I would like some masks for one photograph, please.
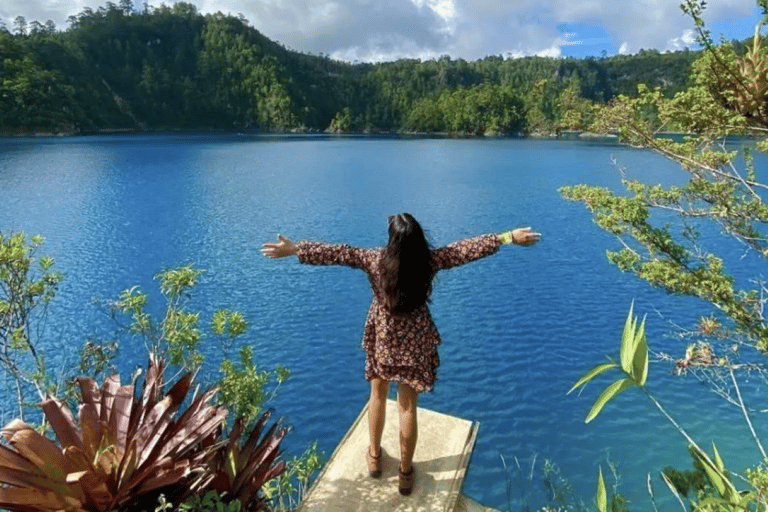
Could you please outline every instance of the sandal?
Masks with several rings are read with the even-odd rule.
[[[411,470],[407,473],[403,472],[400,466],[398,467],[399,471],[399,490],[400,494],[406,496],[410,495],[413,487],[414,479],[414,467],[412,464]]]
[[[381,464],[381,457],[382,451],[381,446],[379,450],[379,455],[375,457],[371,455],[370,446],[366,452],[366,457],[369,473],[372,478],[378,478],[382,475]]]

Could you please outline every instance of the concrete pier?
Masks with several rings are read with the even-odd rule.
[[[403,496],[398,493],[399,425],[397,403],[388,399],[386,412],[387,418],[382,443],[382,476],[377,479],[369,477],[365,456],[369,441],[367,404],[363,409],[334,452],[300,507],[299,512],[422,512],[495,512],[460,494],[477,436],[478,423],[420,408],[418,410],[418,442],[413,462],[416,473],[413,491],[410,496]]]

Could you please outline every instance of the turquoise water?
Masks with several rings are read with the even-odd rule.
[[[637,390],[624,393],[588,426],[582,420],[607,379],[590,386],[581,396],[564,394],[585,370],[617,352],[619,335],[632,300],[637,313],[646,314],[651,349],[680,355],[685,346],[668,336],[672,322],[687,326],[705,309],[697,301],[669,297],[614,269],[605,260],[604,249],[618,247],[615,240],[598,229],[582,206],[564,201],[557,192],[559,186],[580,183],[619,187],[618,163],[646,182],[679,183],[685,178],[677,167],[649,152],[596,142],[512,140],[476,140],[152,135],[148,136],[0,140],[0,230],[45,235],[45,250],[67,275],[51,311],[46,340],[48,355],[65,365],[88,335],[109,334],[111,325],[91,302],[92,297],[108,299],[136,283],[160,301],[154,276],[162,269],[188,263],[206,269],[191,305],[209,312],[221,307],[242,311],[252,325],[245,339],[264,368],[284,363],[293,373],[271,405],[295,428],[285,442],[288,455],[298,453],[313,439],[329,455],[367,400],[360,337],[371,294],[364,273],[348,269],[301,266],[296,261],[264,259],[259,246],[279,233],[293,238],[376,246],[386,242],[386,215],[407,210],[420,220],[436,246],[472,235],[530,225],[544,234],[539,245],[531,248],[505,247],[493,257],[438,275],[431,309],[443,338],[438,382],[434,392],[419,398],[422,406],[481,422],[478,441],[465,487],[465,493],[491,506],[521,510],[528,490],[532,506],[543,504],[544,492],[528,480],[531,464],[538,475],[545,459],[551,459],[585,502],[593,499],[598,464],[615,463],[621,476],[620,490],[632,501],[632,510],[652,510],[645,484],[650,471],[661,509],[675,508],[657,474],[667,464],[690,467],[684,441]],[[652,366],[649,388],[703,445],[715,440],[733,470],[759,462],[740,412],[693,379],[672,377],[666,364]],[[125,379],[147,356],[143,344],[121,346],[120,367]],[[211,341],[205,374],[212,379],[223,352]],[[758,381],[742,383],[758,409],[766,408]],[[512,472],[510,489],[502,460],[523,470]],[[740,249],[723,244],[736,262]]]

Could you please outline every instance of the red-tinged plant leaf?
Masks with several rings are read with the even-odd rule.
[[[161,441],[166,434],[167,429],[173,424],[173,410],[168,408],[172,405],[170,398],[166,397],[155,405],[150,413],[145,420],[145,424],[140,427],[136,434],[137,446],[139,450],[139,457],[137,466],[141,468],[149,461],[151,462],[159,458],[159,453],[163,446]]]
[[[0,430],[0,434],[8,441],[12,438],[14,434],[20,430],[31,428],[23,421],[19,419],[13,419],[5,426]]]
[[[72,490],[71,496],[76,499],[87,508],[94,510],[101,510],[108,505],[111,500],[111,496],[104,481],[100,478],[90,471],[79,471],[67,475],[66,481]]]
[[[101,389],[100,406],[100,414],[99,419],[107,425],[109,425],[110,419],[110,415],[116,394],[120,386],[120,379],[119,375],[113,375],[113,376],[106,378]]]
[[[117,448],[117,452],[121,458],[125,451],[127,440],[131,414],[133,403],[135,399],[133,385],[122,386],[116,391],[110,415],[109,429],[113,434]]]
[[[20,429],[12,436],[9,442],[17,451],[22,456],[29,460],[31,464],[37,467],[48,477],[58,479],[63,481],[66,475],[66,471],[65,467],[66,463],[62,450],[52,441],[39,433],[30,427],[26,429]]]
[[[208,404],[216,391],[216,389],[212,389],[202,394],[195,396],[189,406],[176,423],[175,429],[170,438],[176,437],[177,433],[192,423],[193,418],[197,418],[204,413],[205,407],[213,407]],[[198,423],[202,422],[202,419],[198,419]]]
[[[82,450],[83,448],[82,438],[78,430],[74,419],[68,407],[55,399],[51,398],[42,402],[42,408],[58,439],[62,447],[74,446]]]
[[[141,484],[135,492],[139,494],[148,492],[177,483],[190,473],[190,466],[187,461],[183,461],[168,470],[157,474],[149,478],[144,479]]]
[[[262,431],[272,412],[266,411],[257,422],[243,445],[239,446],[233,442],[233,435],[229,437],[228,442],[220,447],[215,455],[210,461],[215,476],[206,489],[215,490],[229,499],[239,499],[244,511],[253,512],[265,509],[266,502],[259,492],[265,483],[285,471],[285,462],[276,460],[280,457],[279,445],[289,429],[279,427],[279,423],[274,423],[262,437]],[[233,431],[238,430],[240,422],[236,420]],[[234,470],[230,466],[234,461]]]
[[[96,455],[102,439],[104,430],[103,425],[100,421],[98,409],[95,404],[85,404],[81,405],[79,414],[84,455],[89,460],[91,464],[95,464]]]
[[[273,459],[277,456],[280,442],[287,432],[284,428],[276,437],[274,434],[279,424],[275,423],[264,436],[261,442],[255,447],[250,448],[250,457],[238,469],[238,473],[236,478],[232,484],[233,488],[233,492],[235,492],[252,479],[255,474],[261,469],[266,470]],[[248,438],[251,442],[252,438]]]
[[[92,461],[88,459],[83,451],[73,446],[68,446],[64,451],[65,457],[71,462],[71,467],[70,472],[76,472],[76,468],[80,470],[94,470]]]
[[[109,489],[107,484],[104,480],[102,476],[90,471],[86,471],[80,473],[76,481],[80,484],[80,487],[83,491],[85,496],[83,501],[91,506],[96,510],[110,510],[113,500],[113,494]]]
[[[164,446],[161,451],[161,455],[172,454],[177,457],[186,454],[188,451],[197,447],[198,443],[192,441],[205,438],[218,429],[225,419],[227,414],[227,410],[211,407],[202,410],[198,417],[200,421],[190,421],[191,425],[187,426],[182,426]]]
[[[80,377],[75,380],[77,381],[81,391],[81,404],[101,404],[101,392],[96,383],[92,378]]]
[[[2,483],[17,487],[31,487],[59,493],[66,496],[76,494],[65,481],[50,478],[40,471],[34,471],[30,472],[22,470],[7,468],[2,468],[0,471],[2,474]]]
[[[194,378],[193,374],[190,372],[180,378],[172,387],[168,392],[166,396],[171,397],[175,403],[181,404],[187,395]]]
[[[0,445],[0,482],[2,482],[2,470],[6,468],[30,472],[35,471],[39,471],[42,476],[43,473],[27,459],[16,452],[1,444]]]
[[[272,410],[267,409],[262,415],[255,425],[246,441],[243,445],[238,463],[239,467],[244,467],[247,462],[251,457],[253,450],[257,447],[259,438],[264,427],[271,416]]]
[[[0,508],[16,512],[39,512],[43,510],[57,511],[58,510],[65,510],[68,512],[90,512],[78,504],[77,500],[59,495],[55,493],[43,490],[30,488],[0,488]]]
[[[146,416],[142,425],[136,430],[136,437],[139,448],[142,450],[139,465],[140,466],[149,459],[152,452],[159,441],[172,421],[172,416],[182,403],[191,384],[193,377],[192,373],[187,373],[175,384],[164,398],[152,407],[151,411]]]
[[[253,490],[257,490],[270,479],[265,476],[269,473],[270,468],[279,455],[279,447],[280,443],[289,430],[283,428],[277,435],[273,435],[273,428],[270,431],[264,438],[259,449],[253,453],[253,457],[246,467],[242,469],[240,474],[233,484],[233,493],[239,494],[249,489]]]
[[[142,389],[141,397],[134,409],[134,413],[132,419],[132,433],[135,433],[135,429],[143,422],[145,416],[157,402],[163,382],[163,374],[164,364],[162,361],[156,364],[150,364],[144,382]]]
[[[117,481],[117,487],[119,488],[125,486],[134,472],[136,468],[138,460],[138,448],[135,440],[132,440],[126,450],[119,469],[119,473]]]
[[[177,453],[189,444],[190,439],[206,439],[211,432],[205,433],[210,429],[205,424],[214,417],[222,423],[227,410],[215,408],[207,403],[213,396],[214,392],[210,391],[195,397],[187,409],[177,421],[168,430],[159,454],[164,455],[170,453]]]

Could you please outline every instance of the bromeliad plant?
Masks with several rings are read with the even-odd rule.
[[[0,507],[11,511],[28,512],[46,511],[99,512],[126,510],[154,510],[160,495],[176,508],[193,493],[201,495],[211,490],[227,493],[226,501],[239,499],[243,510],[252,511],[264,510],[265,505],[259,491],[265,481],[284,471],[284,462],[277,462],[280,442],[287,431],[274,426],[256,443],[269,415],[264,414],[243,448],[236,444],[242,430],[242,422],[237,420],[227,443],[218,442],[227,410],[210,404],[215,388],[194,396],[183,414],[177,414],[193,383],[192,372],[183,376],[162,396],[164,364],[160,361],[150,365],[140,398],[134,395],[135,382],[122,386],[118,377],[107,378],[100,389],[91,378],[78,378],[82,397],[78,425],[68,407],[55,399],[48,399],[43,404],[43,410],[58,440],[58,444],[38,432],[21,420],[13,420],[1,432],[10,446],[0,445]],[[221,476],[235,476],[234,481]]]
[[[227,440],[215,452],[208,465],[212,478],[206,488],[218,492],[220,496],[226,496],[227,500],[238,500],[242,505],[242,512],[255,512],[267,509],[268,499],[260,492],[266,483],[282,474],[287,467],[284,461],[278,461],[280,443],[285,435],[289,432],[289,428],[281,428],[277,422],[261,437],[262,432],[271,415],[271,411],[265,411],[243,444],[238,443],[243,433],[245,422],[241,416],[235,421]]]
[[[20,420],[11,421],[1,432],[10,446],[0,446],[0,481],[7,486],[0,490],[0,507],[14,511],[76,511],[153,510],[160,492],[178,504],[188,495],[203,488],[209,478],[205,465],[215,447],[215,436],[226,415],[226,410],[209,404],[215,389],[196,396],[181,416],[176,415],[194,380],[191,372],[184,375],[162,396],[163,362],[156,362],[148,370],[141,397],[134,395],[134,383],[122,386],[117,376],[106,379],[101,389],[91,378],[78,378],[82,396],[78,425],[68,407],[52,397],[43,403],[43,410],[58,440],[57,444]]]
[[[630,307],[621,339],[620,362],[611,361],[598,365],[585,373],[573,386],[568,393],[584,386],[597,376],[611,370],[619,370],[623,375],[605,388],[595,401],[585,419],[587,423],[593,420],[610,400],[630,387],[638,387],[646,396],[686,439],[697,462],[703,467],[707,477],[718,495],[706,496],[704,500],[695,505],[706,511],[710,506],[714,510],[747,510],[760,498],[757,493],[737,490],[716,447],[713,442],[713,456],[708,455],[673,418],[646,388],[649,363],[648,347],[645,334],[645,318],[638,327],[637,318],[633,317],[633,307]],[[601,512],[607,512],[607,501],[604,483],[601,470],[598,479],[597,506]],[[673,493],[682,502],[678,492],[664,472],[662,478]],[[746,408],[742,408],[748,423],[752,427]]]

